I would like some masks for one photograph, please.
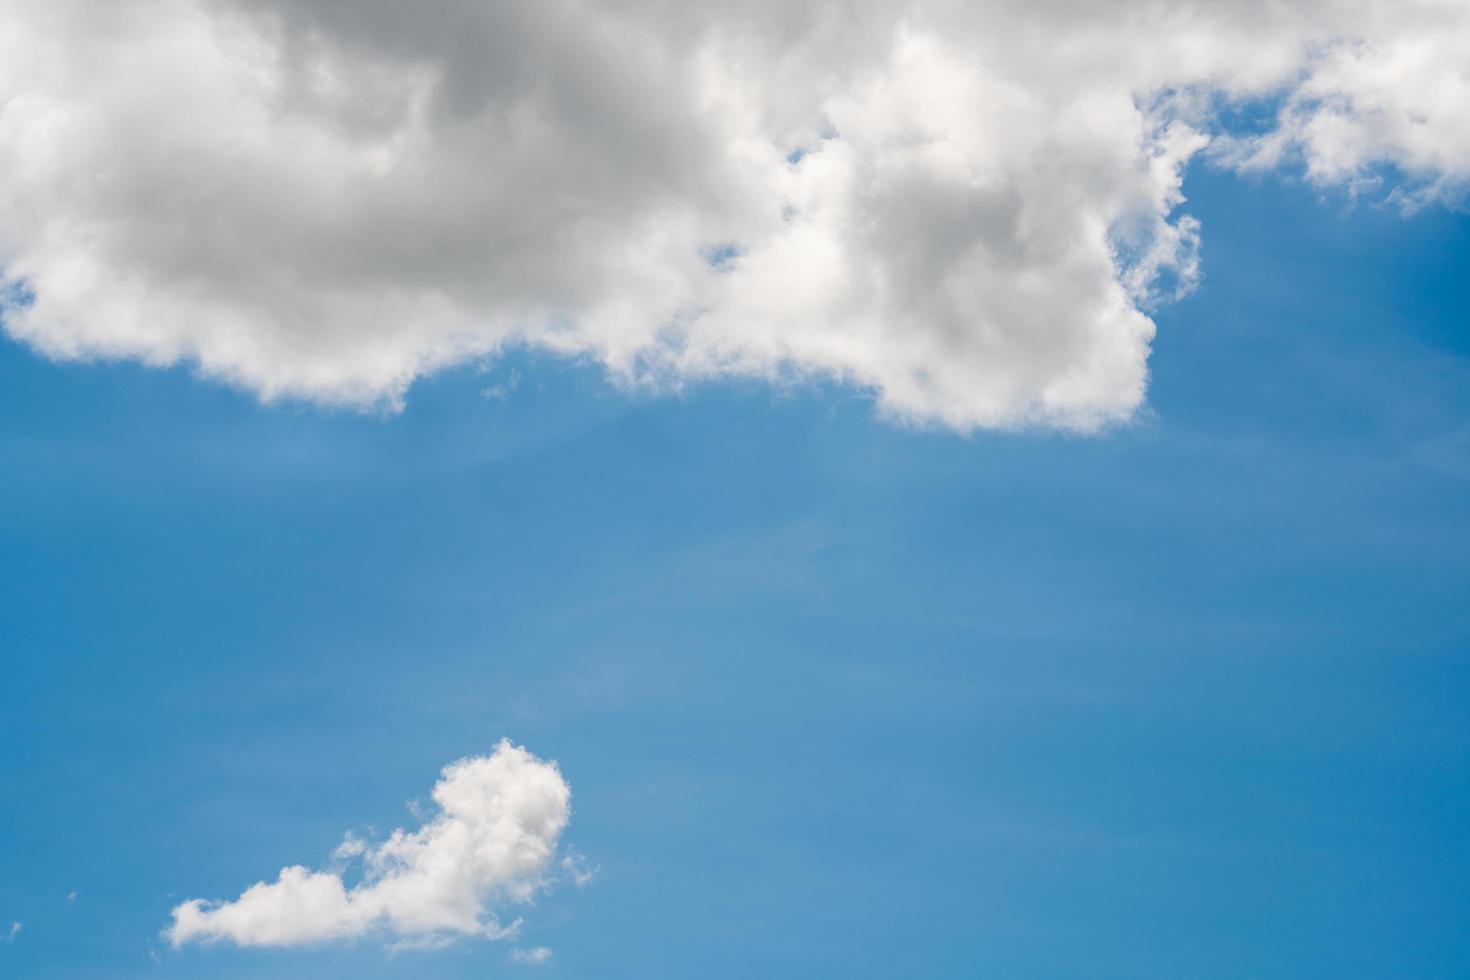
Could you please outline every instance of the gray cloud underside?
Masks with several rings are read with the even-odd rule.
[[[1361,192],[1389,170],[1394,183],[1373,189],[1407,207],[1461,198],[1470,169],[1470,7],[1462,2],[1151,3],[1003,2],[768,2],[388,0],[156,0],[121,5],[64,0],[10,0],[0,10],[0,257],[10,334],[53,357],[183,362],[262,395],[356,405],[397,404],[418,376],[517,344],[598,360],[620,382],[666,387],[718,376],[833,379],[870,391],[886,415],[959,429],[1038,424],[1085,430],[1129,418],[1145,398],[1153,303],[1187,290],[1198,276],[1198,225],[1180,211],[1182,168],[1200,152],[1239,169],[1290,168],[1315,182]],[[1225,131],[1220,108],[1269,97],[1281,110],[1259,133]]]

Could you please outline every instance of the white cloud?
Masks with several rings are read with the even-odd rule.
[[[194,899],[178,905],[165,935],[173,945],[228,940],[242,946],[289,946],[382,933],[397,937],[393,950],[437,948],[457,934],[501,938],[513,935],[517,926],[502,927],[491,913],[499,903],[526,903],[545,882],[544,876],[569,817],[570,790],[555,766],[503,740],[489,756],[463,759],[446,767],[432,794],[439,812],[417,832],[396,831],[376,846],[349,835],[333,859],[363,858],[363,880],[349,888],[339,871],[313,871],[301,866],[284,867],[276,881],[255,883],[233,901],[212,903]]]
[[[160,0],[99,6],[86,0],[10,0],[0,10],[0,258],[14,297],[5,329],[47,355],[185,362],[263,395],[362,405],[398,402],[416,377],[517,343],[597,360],[618,380],[664,387],[716,376],[835,379],[871,391],[886,414],[960,429],[1038,423],[1085,430],[1129,417],[1145,397],[1152,303],[1187,291],[1198,276],[1198,225],[1180,213],[1183,166],[1204,148],[1233,167],[1299,166],[1313,182],[1363,191],[1394,167],[1398,183],[1380,188],[1410,205],[1459,197],[1470,174],[1469,6],[1459,0],[1335,0],[1080,4],[1064,0],[820,0],[812,3],[547,0],[534,4],[296,0]],[[1279,98],[1282,113],[1259,133],[1229,132],[1220,106]]]
[[[1462,3],[1429,3],[1414,6],[1402,24],[1389,6],[1371,8],[1378,21],[1365,35],[1326,47],[1312,59],[1308,75],[1290,92],[1275,129],[1254,139],[1220,141],[1234,163],[1248,169],[1266,169],[1294,156],[1302,159],[1308,178],[1320,185],[1347,185],[1351,190],[1381,189],[1385,164],[1398,170],[1390,196],[1409,208],[1437,200],[1461,202],[1470,183],[1470,81],[1470,9]]]
[[[508,956],[513,962],[531,965],[539,965],[549,962],[553,956],[553,952],[549,947],[541,946],[528,949],[514,948]]]
[[[19,921],[13,921],[10,925],[9,929],[6,935],[6,942],[13,942],[23,928],[23,924]]]
[[[592,865],[583,854],[571,852],[563,857],[561,864],[563,870],[578,887],[583,887],[590,883],[601,869]]]

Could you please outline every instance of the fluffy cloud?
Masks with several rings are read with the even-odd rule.
[[[499,902],[527,902],[542,883],[569,815],[570,790],[556,767],[503,740],[489,756],[463,759],[446,767],[432,794],[440,812],[414,833],[397,830],[375,847],[349,835],[334,857],[363,860],[362,881],[349,888],[338,871],[313,871],[301,866],[284,867],[276,881],[253,884],[234,901],[211,903],[196,899],[177,905],[166,937],[173,945],[228,940],[242,946],[281,946],[314,943],[380,932],[400,937],[395,949],[440,945],[454,935],[504,936],[510,934],[489,912]]]
[[[819,0],[811,3],[546,0],[537,4],[312,0],[9,0],[0,11],[0,272],[11,300],[4,329],[49,356],[183,362],[263,395],[359,405],[397,404],[415,377],[518,344],[596,360],[623,383],[668,386],[718,376],[833,379],[870,391],[888,415],[962,429],[1039,423],[1085,430],[1129,417],[1144,399],[1154,303],[1187,291],[1198,275],[1198,224],[1180,212],[1183,167],[1202,150],[1231,167],[1295,167],[1319,184],[1381,189],[1412,205],[1462,195],[1469,172],[1470,7],[1459,0],[1336,0],[1080,4],[1067,0]],[[1256,132],[1231,131],[1224,109],[1268,101],[1281,111]]]

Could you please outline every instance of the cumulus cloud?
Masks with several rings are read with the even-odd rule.
[[[514,934],[515,924],[503,927],[492,913],[502,903],[526,903],[546,881],[545,874],[569,817],[570,790],[554,763],[545,762],[503,740],[489,756],[465,758],[444,768],[431,796],[439,811],[418,831],[397,830],[376,846],[349,835],[333,856],[337,861],[359,859],[364,863],[361,881],[349,887],[340,870],[314,871],[297,865],[284,868],[274,882],[257,882],[233,901],[210,902],[192,898],[173,909],[173,923],[164,933],[171,945],[227,940],[241,946],[291,946],[377,934],[396,937],[390,949],[436,949],[458,936],[501,938]]]
[[[1144,400],[1154,305],[1187,292],[1199,275],[1199,225],[1182,212],[1184,167],[1203,150],[1228,167],[1292,167],[1323,186],[1378,190],[1411,206],[1459,198],[1469,175],[1470,7],[1459,0],[1334,0],[1083,4],[1064,0],[818,0],[812,3],[549,0],[534,4],[439,0],[407,5],[380,0],[163,0],[101,5],[83,0],[9,0],[0,11],[0,282],[10,299],[4,329],[51,357],[183,362],[261,394],[357,405],[398,404],[416,377],[517,344],[597,361],[620,383],[666,387],[714,377],[835,380],[870,392],[887,415],[961,429],[1042,423],[1085,430],[1129,417]],[[1241,104],[1279,105],[1267,124],[1245,133],[1227,124]]]

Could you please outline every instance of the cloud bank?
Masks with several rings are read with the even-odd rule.
[[[416,377],[517,345],[597,361],[619,382],[663,388],[715,377],[833,380],[867,390],[888,416],[963,429],[1037,424],[1085,430],[1128,418],[1144,400],[1154,304],[1188,291],[1199,275],[1199,225],[1180,211],[1184,166],[1201,152],[1237,169],[1287,169],[1323,186],[1388,197],[1407,207],[1460,198],[1470,177],[1470,7],[1460,0],[1347,0],[1077,3],[1072,0],[818,0],[800,5],[768,0],[545,0],[538,2],[339,0],[10,0],[0,10],[0,272],[9,334],[53,357],[182,362],[261,395],[361,406],[398,404]]]
[[[459,935],[498,938],[511,934],[515,927],[502,927],[491,911],[500,902],[527,902],[545,882],[545,874],[570,814],[570,790],[554,763],[545,762],[503,740],[489,756],[465,758],[446,767],[431,794],[440,811],[417,832],[396,831],[375,847],[349,835],[334,857],[363,860],[362,881],[348,888],[340,871],[313,871],[301,866],[284,867],[276,881],[255,883],[233,901],[212,903],[193,898],[175,907],[165,937],[175,948],[191,942],[229,941],[241,946],[292,946],[378,934],[398,937],[394,948],[433,948]]]

